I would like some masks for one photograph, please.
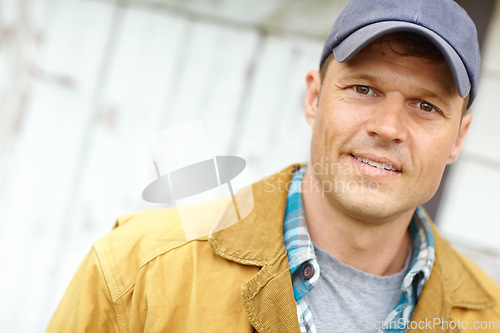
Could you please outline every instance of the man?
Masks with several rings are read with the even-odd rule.
[[[474,25],[464,10],[450,0],[405,1],[397,0],[352,0],[337,20],[325,44],[319,71],[311,71],[306,75],[305,117],[312,127],[311,158],[307,166],[292,166],[239,192],[237,199],[240,206],[253,202],[254,210],[239,222],[226,228],[234,212],[216,201],[210,207],[217,217],[216,233],[186,242],[176,209],[148,211],[120,218],[114,231],[96,243],[77,272],[49,326],[49,332],[84,331],[123,332],[335,332],[500,332],[500,289],[472,263],[458,254],[440,236],[420,205],[428,201],[436,191],[446,165],[455,161],[462,147],[472,116],[465,112],[476,96],[479,67],[478,44]],[[200,224],[213,217],[209,214],[199,214]]]

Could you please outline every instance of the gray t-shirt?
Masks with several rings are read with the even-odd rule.
[[[341,262],[319,247],[314,245],[315,252],[320,269],[320,276],[314,288],[305,298],[310,308],[316,328],[318,333],[327,332],[345,333],[358,332],[378,332],[376,328],[381,326],[383,322],[396,305],[401,297],[402,293],[401,287],[404,278],[409,269],[409,260],[411,253],[409,254],[404,267],[399,273],[388,276],[380,276],[369,274]]]

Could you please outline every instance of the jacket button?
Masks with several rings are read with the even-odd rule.
[[[303,275],[303,277],[307,280],[311,279],[313,277],[314,273],[314,268],[312,264],[310,263],[306,263],[308,264],[305,264],[302,271]]]

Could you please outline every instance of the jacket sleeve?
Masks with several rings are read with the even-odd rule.
[[[113,301],[100,264],[99,259],[94,248],[92,248],[84,260],[70,283],[47,328],[47,333],[58,332],[119,332],[119,327]]]

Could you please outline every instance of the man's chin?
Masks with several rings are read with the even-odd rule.
[[[369,196],[366,192],[360,191],[357,193],[353,193],[337,195],[333,198],[329,198],[336,201],[335,205],[346,215],[354,219],[371,224],[381,224],[392,221],[410,210],[414,210],[414,206],[412,205],[402,203],[398,204],[396,198],[389,196],[373,195]]]

